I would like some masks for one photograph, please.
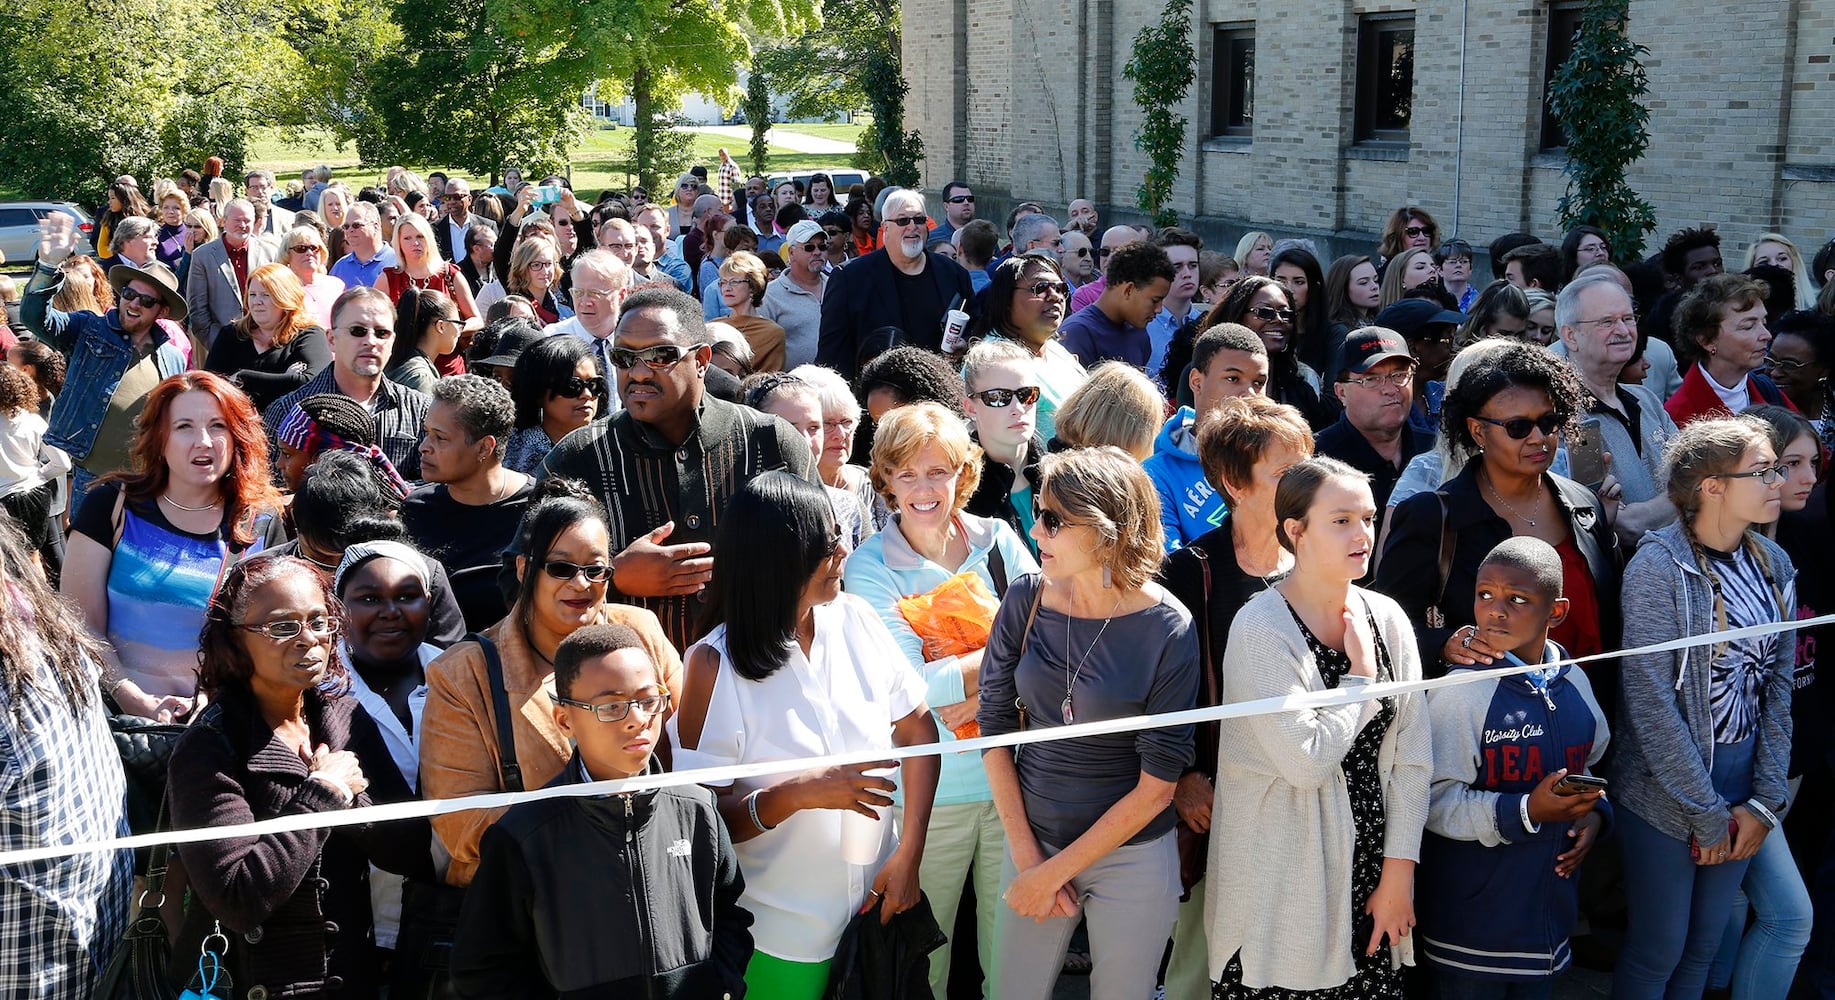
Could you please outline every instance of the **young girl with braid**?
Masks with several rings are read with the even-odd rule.
[[[1630,907],[1627,939],[1615,974],[1615,999],[1699,995],[1728,920],[1730,902],[1787,803],[1786,774],[1791,742],[1790,704],[1795,653],[1794,631],[1748,638],[1697,645],[1680,651],[1625,656],[1621,662],[1621,714],[1613,735],[1618,751],[1610,773]],[[1766,424],[1750,416],[1693,421],[1670,443],[1665,458],[1668,496],[1682,515],[1677,523],[1648,535],[1624,572],[1624,646],[1632,648],[1729,629],[1793,620],[1795,570],[1783,550],[1757,530],[1778,518],[1785,477]]]

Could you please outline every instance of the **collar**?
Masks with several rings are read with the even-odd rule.
[[[912,549],[901,530],[882,530],[880,534],[884,561],[888,569],[907,571],[921,569],[929,564],[929,560]],[[953,519],[953,523],[969,547],[969,561],[973,561],[975,556],[992,548],[996,539],[994,521],[958,513]],[[893,513],[893,522],[899,520],[899,514]]]
[[[1749,382],[1749,376],[1742,377],[1736,385],[1730,386],[1721,385],[1699,361],[1696,366],[1709,387],[1715,390],[1717,394],[1723,397],[1745,390]]]
[[[1532,670],[1520,675],[1521,680],[1534,692],[1553,705],[1548,692],[1550,684],[1564,673],[1566,667],[1549,666]],[[1565,652],[1558,644],[1550,640],[1545,643],[1540,663],[1549,664],[1564,658]],[[1512,666],[1526,667],[1530,665],[1511,651],[1505,651],[1502,658]]]
[[[631,416],[629,410],[622,410],[614,419],[614,423],[627,423],[640,444],[651,452],[666,453],[686,448],[693,441],[701,450],[726,437],[737,427],[739,421],[738,406],[719,399],[706,390],[704,385],[701,400],[696,410],[694,427],[680,445],[667,441],[650,425]]]

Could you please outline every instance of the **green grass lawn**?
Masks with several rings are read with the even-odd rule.
[[[336,174],[354,185],[379,180],[388,165],[360,163],[354,145],[336,146],[329,135],[312,129],[283,133],[276,130],[258,134],[251,143],[251,163],[274,171],[283,183],[302,170],[323,163],[330,165]],[[576,190],[590,194],[606,188],[625,189],[633,182],[617,165],[629,160],[633,129],[622,128],[593,130],[571,154],[571,181]],[[769,172],[781,172],[848,167],[849,156],[798,153],[773,145],[767,164]],[[749,141],[696,133],[692,146],[695,162],[711,167],[717,163],[717,150],[724,145],[749,173]],[[849,124],[777,125],[781,129],[851,143],[859,135],[860,125]],[[420,173],[440,168],[436,165],[411,164]],[[486,178],[468,177],[478,187]]]

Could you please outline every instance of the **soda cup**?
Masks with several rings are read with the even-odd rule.
[[[947,311],[943,322],[942,345],[942,352],[946,354],[958,354],[966,348],[966,329],[970,316],[964,311],[957,309]]]

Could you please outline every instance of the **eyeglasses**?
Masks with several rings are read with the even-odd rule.
[[[1480,416],[1475,417],[1482,422],[1503,428],[1508,437],[1514,440],[1522,440],[1528,437],[1532,429],[1538,430],[1545,435],[1553,435],[1565,422],[1565,418],[1552,412],[1537,418],[1521,417],[1501,420]]]
[[[1118,248],[1102,247],[1096,250],[1097,260],[1105,259],[1114,252]]]
[[[589,288],[580,288],[576,286],[573,291],[574,297],[578,299],[584,299],[599,302],[608,302],[614,299],[618,294],[617,290]]]
[[[303,245],[295,245],[291,250],[295,253],[302,253],[315,255],[321,252],[322,248],[312,245]]]
[[[1260,306],[1251,308],[1247,311],[1265,321],[1272,321],[1291,322],[1294,317],[1294,311],[1289,308],[1283,308]]]
[[[971,393],[971,397],[992,408],[1005,408],[1015,400],[1024,405],[1034,405],[1040,397],[1041,391],[1039,386],[1023,386],[1015,389],[994,388]]]
[[[1415,374],[1414,369],[1410,368],[1402,371],[1385,374],[1366,375],[1361,377],[1347,376],[1342,377],[1338,380],[1344,384],[1379,388],[1386,384],[1399,389],[1406,388],[1411,384]]]
[[[609,352],[611,365],[621,370],[633,369],[640,361],[651,371],[665,370],[677,364],[687,354],[682,348],[672,345],[658,345],[646,349],[636,350],[614,348]]]
[[[462,317],[440,317],[436,322],[440,325],[444,326],[449,325],[462,327],[465,321]]]
[[[1075,522],[1064,519],[1057,511],[1042,507],[1035,501],[1033,508],[1034,520],[1043,527],[1047,537],[1056,538],[1063,528],[1068,527],[1082,526],[1084,522]]]
[[[1765,361],[1765,365],[1768,369],[1775,370],[1781,369],[1788,372],[1794,373],[1810,366],[1808,363],[1790,359],[1768,356]]]
[[[671,700],[670,693],[665,689],[656,694],[626,701],[593,704],[555,696],[552,700],[555,704],[587,710],[601,723],[615,723],[625,720],[633,708],[641,710],[646,717],[654,717],[668,708]]]
[[[1429,234],[1430,230],[1426,227],[1420,226],[1409,226],[1404,229],[1404,233],[1410,237],[1416,237]]]
[[[1064,252],[1075,257],[1087,257],[1091,255],[1092,251],[1090,247],[1081,247],[1077,249]]]
[[[1787,478],[1788,470],[1783,466],[1774,466],[1762,469],[1736,473],[1725,473],[1713,475],[1709,478],[1732,479],[1759,479],[1764,486],[1771,486],[1782,482]]]
[[[613,250],[630,250],[635,248],[636,243],[628,241],[619,241],[617,242],[609,242],[604,244],[605,248]]]
[[[556,397],[571,398],[579,398],[582,393],[589,393],[596,397],[603,397],[608,391],[606,380],[602,377],[584,378],[574,376],[566,380],[552,384],[550,390]]]
[[[129,287],[122,287],[117,292],[117,297],[123,301],[137,304],[145,308],[149,308],[163,304],[163,298],[156,294],[149,295]]]
[[[555,261],[537,260],[532,260],[528,266],[528,270],[550,270],[556,266]]]
[[[395,333],[392,329],[384,327],[371,327],[359,324],[354,324],[345,328],[344,335],[358,339],[365,339],[372,338],[380,340],[385,340],[393,338]]]
[[[1625,329],[1636,330],[1637,318],[1633,313],[1624,315],[1585,320],[1579,320],[1575,322],[1575,326],[1590,326],[1603,331],[1621,327]]]
[[[354,221],[344,223],[340,228],[344,231],[348,232],[360,230],[366,227],[366,223]]]
[[[731,276],[720,278],[717,283],[720,287],[746,287],[750,285],[750,279],[743,276]]]
[[[1068,297],[1070,293],[1067,285],[1061,282],[1055,282],[1040,280],[1028,286],[1024,286],[1024,290],[1036,297],[1042,297],[1049,291],[1055,291],[1062,297]]]
[[[586,580],[592,583],[600,583],[609,580],[613,568],[607,564],[579,564],[557,560],[543,562],[543,570],[551,578],[565,582],[572,581],[577,576],[584,576]]]
[[[948,204],[974,204],[976,200],[974,195],[958,195],[945,199]]]
[[[255,632],[277,641],[285,641],[297,638],[306,630],[310,630],[314,635],[327,636],[335,634],[341,622],[336,616],[320,615],[305,619],[293,619],[256,624],[241,623],[236,626],[239,630]]]
[[[825,252],[827,248],[827,242],[825,238],[821,240],[816,240],[801,245],[801,249],[806,253],[816,253]]]
[[[929,223],[927,216],[919,214],[885,219],[886,223],[902,229]]]

